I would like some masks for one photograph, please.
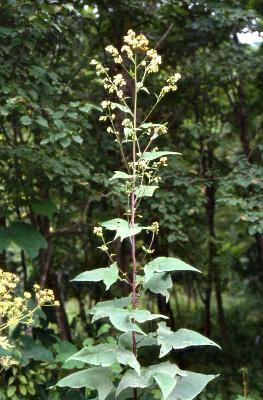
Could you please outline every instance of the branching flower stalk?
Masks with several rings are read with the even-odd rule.
[[[122,53],[126,53],[132,64],[132,68],[128,70],[123,63],[123,57],[115,47],[109,45],[106,49],[113,57],[116,64],[121,64],[133,81],[134,92],[133,95],[133,113],[127,103],[127,99],[123,97],[123,91],[118,87],[127,85],[120,73],[111,79],[106,69],[97,62],[93,60],[92,62],[96,67],[98,74],[105,74],[106,76],[103,81],[105,89],[111,93],[114,92],[125,108],[133,118],[132,124],[129,119],[123,121],[123,126],[127,125],[131,129],[132,145],[132,161],[130,164],[124,153],[122,143],[120,139],[121,135],[115,128],[114,124],[115,114],[109,113],[100,119],[104,121],[110,120],[113,132],[109,126],[107,131],[115,134],[116,140],[120,146],[122,156],[128,172],[130,171],[129,164],[132,166],[132,186],[128,192],[130,208],[129,212],[130,216],[129,225],[133,230],[135,226],[136,212],[142,197],[136,199],[136,187],[137,179],[140,178],[140,188],[143,187],[144,178],[148,177],[148,184],[159,180],[157,176],[159,165],[166,165],[166,158],[162,157],[160,162],[155,164],[151,171],[148,171],[149,167],[143,160],[143,156],[158,135],[167,131],[165,125],[158,125],[153,131],[153,135],[150,129],[148,131],[148,140],[142,153],[140,151],[140,141],[137,136],[137,107],[138,93],[143,90],[148,91],[144,84],[145,80],[149,74],[158,72],[161,59],[156,50],[148,48],[149,43],[144,35],[136,35],[131,29],[124,38],[124,45],[122,48]],[[137,270],[136,247],[135,235],[130,236],[131,246],[132,270],[132,305],[135,310],[138,306],[137,289]],[[167,85],[163,87],[150,111],[144,119],[143,124],[147,121],[158,104],[165,94],[169,92],[177,89],[176,83],[181,77],[178,72],[173,77],[167,80]],[[133,348],[133,352],[135,356],[137,355],[136,342],[136,334],[133,330],[132,334]],[[108,106],[108,110],[114,109],[116,104],[103,101],[102,107]],[[141,71],[142,78],[139,82],[138,76]],[[137,398],[136,388],[134,390],[134,398]],[[142,54],[143,58],[139,63],[138,60]],[[139,150],[138,158],[136,153]],[[152,240],[149,248],[151,248]],[[156,170],[154,174],[154,167]],[[154,233],[154,226],[152,228]]]
[[[160,346],[160,358],[164,357],[173,349],[182,349],[189,346],[211,345],[219,347],[216,343],[193,331],[184,328],[173,333],[163,322],[158,324],[158,329],[154,332],[145,333],[139,325],[148,321],[159,319],[167,319],[165,315],[153,314],[148,310],[144,310],[141,305],[148,291],[165,296],[168,301],[172,284],[171,273],[178,271],[201,272],[175,257],[158,257],[145,264],[145,259],[154,252],[153,245],[155,236],[159,233],[159,225],[157,221],[145,226],[140,225],[141,200],[150,198],[158,188],[161,179],[159,174],[160,168],[167,166],[168,157],[181,155],[173,151],[159,151],[154,143],[162,135],[167,133],[166,123],[154,123],[150,119],[154,110],[166,94],[177,90],[177,82],[182,76],[177,72],[167,79],[148,112],[138,118],[139,98],[141,93],[151,98],[151,94],[145,83],[150,74],[158,73],[162,59],[155,49],[149,48],[149,40],[142,34],[137,35],[130,29],[123,39],[123,45],[120,50],[111,45],[105,48],[112,57],[114,63],[124,72],[112,76],[109,69],[96,60],[92,60],[91,64],[95,66],[98,78],[111,98],[101,102],[103,113],[99,120],[107,124],[106,131],[112,135],[119,148],[125,170],[115,172],[111,178],[126,196],[126,202],[123,206],[123,218],[116,218],[103,222],[94,228],[94,233],[101,241],[99,249],[105,252],[109,259],[111,266],[104,268],[97,268],[80,274],[72,281],[79,282],[94,282],[103,281],[107,290],[118,280],[130,284],[132,294],[126,298],[119,298],[97,304],[88,311],[93,316],[92,322],[108,317],[114,328],[121,332],[115,345],[101,344],[85,347],[70,358],[95,366],[72,374],[58,382],[58,386],[84,387],[98,392],[99,400],[105,400],[113,394],[118,400],[125,390],[124,398],[136,400],[148,395],[154,390],[159,390],[159,398],[166,400],[187,400],[195,398],[209,381],[213,379],[215,375],[205,375],[181,370],[178,366],[167,361],[156,363],[148,367],[140,365],[140,348],[147,345]],[[111,252],[112,242],[118,239],[130,241],[131,273],[123,272],[118,264],[116,255]],[[143,257],[136,255],[136,237],[143,231],[150,235],[150,242],[141,246]],[[106,241],[105,230],[115,232],[114,240]],[[124,367],[121,374],[116,374],[113,367],[116,362]],[[126,92],[128,87],[132,87],[133,93]],[[131,85],[127,84],[129,78]]]

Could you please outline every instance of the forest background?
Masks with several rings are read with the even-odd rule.
[[[156,255],[175,256],[182,258],[202,271],[202,276],[178,275],[168,304],[163,297],[149,297],[149,308],[169,316],[172,330],[182,326],[200,331],[220,344],[224,350],[215,352],[192,350],[180,356],[182,365],[222,374],[220,378],[209,386],[200,399],[236,399],[240,398],[262,399],[263,389],[262,303],[263,281],[263,156],[262,129],[263,59],[262,46],[240,43],[239,32],[262,32],[263,4],[261,0],[202,0],[198,1],[182,0],[144,1],[139,0],[89,1],[27,1],[5,0],[0,7],[0,192],[0,262],[3,269],[21,276],[24,290],[29,290],[36,281],[54,290],[61,307],[39,313],[38,321],[26,340],[19,329],[12,334],[24,351],[23,364],[1,376],[0,398],[4,400],[14,395],[1,388],[11,381],[21,387],[21,376],[34,376],[32,393],[20,394],[19,399],[83,399],[81,391],[47,390],[71,366],[64,362],[84,341],[92,342],[98,335],[112,336],[111,328],[107,324],[91,326],[86,314],[91,305],[105,298],[105,292],[102,284],[83,286],[69,282],[79,273],[105,264],[104,255],[97,250],[97,239],[93,233],[93,226],[120,212],[113,183],[108,180],[121,164],[110,135],[99,121],[100,103],[105,97],[90,62],[95,57],[108,66],[109,60],[104,48],[110,43],[119,47],[122,36],[131,28],[147,35],[163,58],[163,75],[177,71],[182,75],[177,92],[169,94],[154,115],[154,119],[168,122],[169,134],[161,139],[161,147],[184,153],[182,159],[171,159],[162,177],[161,191],[155,194],[146,209],[149,221],[160,219],[161,231],[156,240]],[[127,270],[130,261],[127,249],[120,241],[115,250],[123,270]],[[150,84],[157,89],[162,84],[162,74]],[[120,293],[121,287],[117,285],[111,290],[111,297]],[[147,93],[143,99],[147,107]]]

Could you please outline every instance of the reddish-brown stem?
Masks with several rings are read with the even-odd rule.
[[[131,227],[133,228],[135,223],[136,205],[135,206],[136,200],[135,192],[136,180],[136,135],[137,113],[137,75],[136,54],[135,57],[135,74],[134,107],[134,111],[133,118],[134,116],[133,126],[134,130],[133,143],[132,154],[133,176],[133,186],[131,194]],[[132,305],[133,309],[137,308],[138,301],[137,296],[137,285],[136,280],[137,272],[136,249],[135,234],[131,238],[131,244],[132,266]],[[132,340],[133,354],[137,357],[136,334],[133,330],[132,335]],[[137,390],[135,387],[133,390],[133,400],[137,400],[138,396],[137,395]]]

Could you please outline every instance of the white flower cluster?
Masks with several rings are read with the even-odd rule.
[[[177,86],[176,84],[179,80],[181,78],[181,74],[179,73],[175,73],[175,74],[167,79],[167,85],[164,86],[161,91],[160,96],[163,97],[163,96],[171,91],[175,91],[177,90]]]
[[[154,73],[158,72],[159,68],[160,63],[161,65],[162,60],[160,54],[159,56],[157,52],[155,49],[151,49],[147,51],[147,56],[149,57],[150,61],[147,67],[147,71],[150,73]]]
[[[119,52],[114,46],[110,45],[105,48],[105,49],[108,53],[112,55],[113,58],[115,63],[120,64],[121,64],[123,60],[122,61],[122,57]]]

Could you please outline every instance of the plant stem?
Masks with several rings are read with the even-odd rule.
[[[135,205],[136,197],[135,199],[136,176],[136,142],[137,134],[136,136],[137,118],[137,65],[136,54],[135,56],[135,65],[134,86],[135,84],[134,93],[134,102],[133,125],[134,130],[133,139],[132,156],[133,178],[133,185],[131,195],[131,227],[133,228],[135,223],[135,219],[136,209]],[[132,306],[134,310],[137,306],[138,302],[137,299],[136,282],[137,270],[136,249],[135,234],[131,238],[131,244],[132,266]],[[136,335],[134,331],[132,333],[132,341],[133,353],[136,357],[137,354],[136,341]],[[135,387],[133,390],[133,400],[137,400],[137,390]]]

